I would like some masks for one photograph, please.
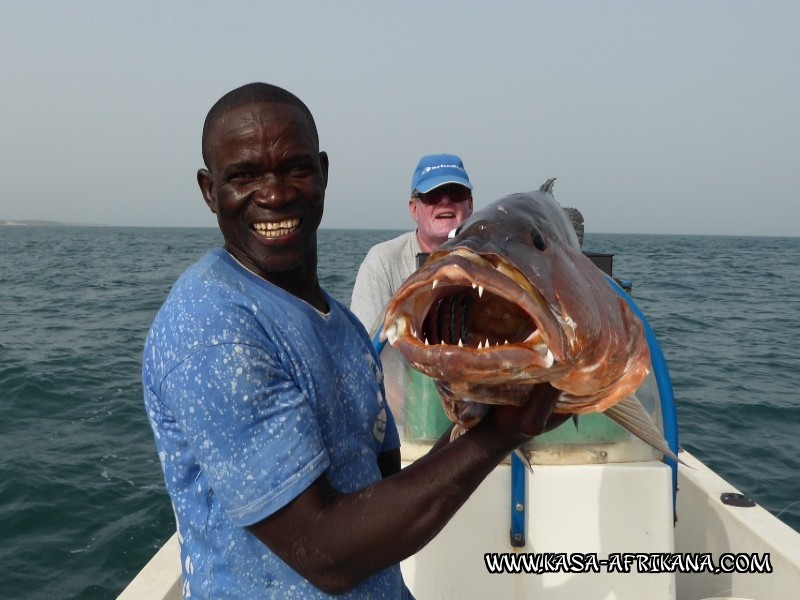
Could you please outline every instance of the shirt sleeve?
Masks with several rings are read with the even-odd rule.
[[[289,503],[323,473],[330,463],[315,417],[306,397],[280,365],[275,362],[268,351],[251,345],[223,343],[204,347],[190,356],[168,374],[162,384],[162,395],[170,406],[187,440],[221,505],[235,524],[245,526],[258,522]]]
[[[382,323],[377,322],[382,316],[392,296],[391,281],[382,263],[374,252],[369,251],[358,271],[352,293],[350,310],[357,316],[372,337]]]
[[[399,433],[394,418],[393,413],[387,402],[385,402],[386,417],[386,428],[384,437],[381,448],[381,452],[384,452],[400,448],[401,444]]]

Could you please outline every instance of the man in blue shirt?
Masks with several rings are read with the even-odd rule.
[[[151,326],[143,356],[144,399],[178,526],[185,598],[325,598],[334,593],[351,598],[410,598],[397,563],[423,547],[445,524],[491,470],[511,451],[545,428],[557,395],[545,386],[525,408],[497,407],[480,425],[451,443],[443,438],[426,457],[400,472],[399,437],[385,400],[380,362],[359,320],[320,287],[317,276],[317,229],[322,218],[329,159],[320,147],[311,111],[295,96],[279,87],[257,83],[240,87],[222,97],[209,112],[203,130],[202,148],[205,167],[197,175],[203,198],[217,216],[225,247],[210,251],[179,278]]]

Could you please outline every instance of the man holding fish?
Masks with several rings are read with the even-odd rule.
[[[378,319],[382,315],[392,296],[400,286],[421,264],[418,257],[427,255],[447,240],[449,234],[473,213],[472,184],[460,158],[452,154],[431,154],[421,158],[413,174],[411,186],[411,195],[408,205],[410,214],[417,225],[416,230],[378,244],[370,249],[359,269],[352,293],[351,310],[372,333]]]
[[[470,431],[452,441],[443,438],[428,455],[400,471],[399,436],[385,401],[380,361],[366,332],[355,316],[320,287],[317,275],[317,229],[322,218],[329,167],[328,154],[321,152],[314,118],[302,100],[277,86],[254,82],[225,94],[209,111],[202,133],[204,167],[196,174],[200,189],[224,236],[224,247],[211,250],[179,278],[152,324],[143,355],[144,401],[178,525],[185,598],[326,598],[334,594],[347,598],[410,598],[397,564],[430,541],[502,459],[532,437],[564,419],[550,418],[557,396],[549,385],[531,387],[529,403],[493,408]]]

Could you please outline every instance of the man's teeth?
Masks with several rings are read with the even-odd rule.
[[[273,238],[283,236],[288,234],[299,226],[300,222],[300,218],[294,218],[276,222],[258,222],[253,224],[253,228],[261,237]]]

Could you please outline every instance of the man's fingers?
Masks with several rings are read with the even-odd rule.
[[[531,392],[525,403],[520,406],[503,405],[494,407],[494,417],[502,428],[531,437],[553,428],[564,421],[567,416],[559,415],[551,415],[559,396],[560,391],[547,384],[540,384],[531,388]]]

